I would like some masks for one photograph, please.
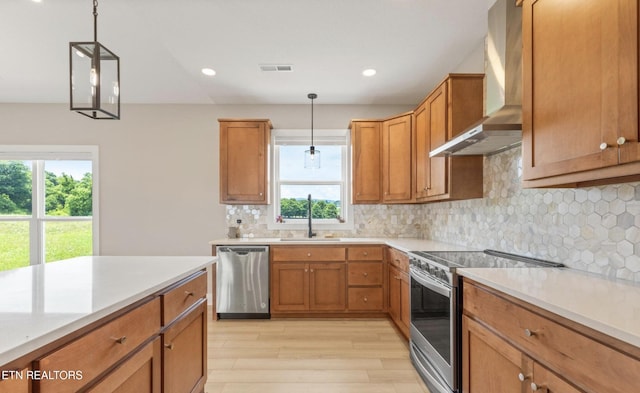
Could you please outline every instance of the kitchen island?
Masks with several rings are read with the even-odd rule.
[[[140,377],[144,372],[148,373],[149,391],[159,391],[163,385],[188,383],[184,381],[175,382],[177,376],[165,368],[178,361],[204,366],[198,376],[189,375],[190,382],[203,387],[206,376],[206,269],[215,259],[210,257],[129,257],[93,256],[73,259],[0,272],[0,391],[27,392],[32,383],[38,391],[74,391],[91,385],[96,391],[117,386],[127,386],[130,376]],[[199,348],[188,347],[189,353],[172,344],[180,342],[182,332],[188,332],[191,337],[200,333],[202,340]]]

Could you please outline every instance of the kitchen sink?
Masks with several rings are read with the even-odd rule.
[[[339,241],[342,239],[338,238],[280,238],[280,241],[287,242],[320,242],[325,241],[332,242]]]

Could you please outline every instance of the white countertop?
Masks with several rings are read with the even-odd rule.
[[[96,256],[77,258],[0,272],[0,366],[16,359],[162,289],[179,280],[210,265],[215,257],[124,257]]]
[[[567,268],[504,268],[500,269],[482,268],[466,269],[457,269],[457,273],[539,307],[638,347],[640,347],[640,286],[631,282],[609,279],[602,276]]]
[[[292,245],[316,245],[363,244],[384,244],[400,250],[404,252],[415,251],[468,251],[473,249],[448,243],[412,238],[315,238],[311,239],[303,238],[298,238],[294,241],[286,240],[279,238],[246,238],[230,239],[226,238],[213,240],[208,243],[211,245]]]

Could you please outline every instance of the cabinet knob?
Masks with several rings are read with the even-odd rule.
[[[185,291],[185,296],[190,297],[191,297],[195,296],[194,292],[189,291]]]
[[[311,257],[311,253],[308,253],[307,256],[310,257]]]
[[[604,151],[605,150],[610,146],[605,142],[602,142],[599,146],[600,150]]]
[[[263,193],[261,192],[260,191],[259,196],[263,196]]]
[[[522,374],[524,373],[519,373],[518,375],[518,379],[522,382],[523,382],[531,377],[527,375]]]
[[[314,269],[310,269],[310,272],[313,273],[314,271]]]
[[[308,272],[308,269],[305,268],[304,271],[307,272]]]
[[[126,336],[121,336],[123,337],[115,338],[116,343],[120,344],[124,344],[126,342],[127,338]]]
[[[524,329],[524,334],[528,337],[532,337],[537,335],[539,333],[535,332],[537,331],[531,330],[527,328],[528,329]]]
[[[626,142],[626,138],[624,137],[619,137],[616,142],[620,146],[625,144]]]
[[[364,256],[368,256],[368,252],[364,251],[363,254]]]
[[[365,296],[363,300],[365,301],[363,302],[367,302],[368,300],[369,299]]]
[[[536,383],[532,382],[531,385],[531,390],[535,392],[539,391],[543,391],[543,392],[547,390],[545,385],[537,385]]]
[[[174,348],[174,344],[172,343],[168,344],[164,344],[164,347],[169,350],[173,350]]]
[[[368,272],[364,272],[363,275],[364,277],[368,277]]]

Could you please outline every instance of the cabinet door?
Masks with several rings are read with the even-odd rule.
[[[342,311],[346,309],[346,267],[344,263],[309,263],[309,310]]]
[[[533,376],[532,380],[531,391],[535,392],[554,393],[585,393],[581,390],[577,389],[546,368],[537,363],[533,363]],[[537,387],[537,391],[533,389]]]
[[[466,393],[527,392],[531,381],[529,374],[527,360],[522,353],[476,322],[463,315],[462,320],[462,392]],[[518,378],[521,373],[523,378]],[[524,361],[526,367],[522,367]]]
[[[0,393],[29,393],[31,390],[29,380],[27,377],[27,373],[31,370],[29,366],[22,369],[0,369]]]
[[[412,183],[412,147],[411,114],[402,116],[383,122],[383,202],[409,202],[411,199]]]
[[[353,204],[378,203],[382,200],[381,196],[382,192],[381,177],[382,173],[381,146],[382,139],[380,122],[354,122],[351,135],[352,145],[353,169]]]
[[[308,264],[302,263],[273,263],[271,273],[271,308],[273,312],[284,311],[304,311],[309,309],[309,268]]]
[[[430,159],[429,155],[430,149],[430,140],[427,123],[428,119],[427,102],[423,102],[414,112],[414,126],[415,156],[415,187],[414,191],[416,200],[428,196],[428,191],[430,187]]]
[[[401,298],[400,294],[401,290],[401,286],[400,271],[392,265],[389,265],[389,273],[388,277],[389,281],[388,285],[389,295],[389,313],[393,321],[397,324],[400,320]]]
[[[200,305],[178,320],[163,333],[163,384],[165,392],[198,392],[203,390],[207,375],[207,332],[206,301],[202,300]]]
[[[442,83],[440,87],[431,94],[426,103],[426,131],[429,140],[428,145],[428,150],[430,151],[442,145],[446,142],[447,134],[447,83]],[[434,196],[446,194],[448,191],[448,157],[434,157],[429,159],[429,186],[427,192],[427,196]]]
[[[400,282],[400,321],[404,330],[406,335],[408,335],[410,324],[411,323],[410,316],[410,278],[408,273],[404,272],[399,272]]]
[[[267,180],[268,176],[268,152],[270,132],[270,127],[268,121],[220,121],[220,203],[238,204],[242,203],[257,204],[268,204]]]
[[[620,162],[638,161],[638,0],[586,0],[578,2],[569,2],[562,0],[524,0],[523,8],[523,180],[531,180],[614,166]],[[627,141],[620,150],[617,139],[624,135]]]
[[[147,344],[135,354],[120,365],[113,371],[86,392],[95,393],[161,393],[161,353],[160,338],[156,338],[155,340]]]

